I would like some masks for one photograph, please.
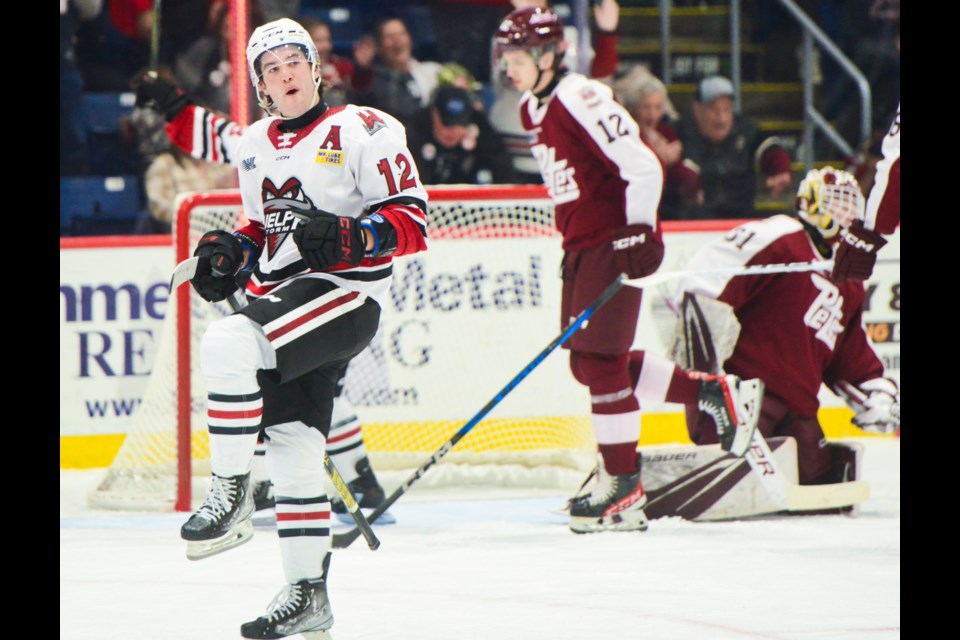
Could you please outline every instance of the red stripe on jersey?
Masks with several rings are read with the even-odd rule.
[[[357,292],[350,292],[346,294],[294,319],[294,320],[271,332],[267,336],[268,340],[272,341],[284,335],[310,321],[316,318],[356,299],[360,294]]]
[[[304,512],[300,513],[296,512],[283,512],[278,509],[276,516],[278,522],[289,521],[318,520],[329,520],[330,516],[329,511],[309,512]]]
[[[263,412],[262,406],[254,409],[234,410],[222,410],[208,409],[207,413],[208,417],[226,419],[235,419],[261,417]]]
[[[360,433],[362,427],[356,427],[356,428],[346,433],[328,439],[327,442],[328,444],[332,444],[346,439],[354,436]]]

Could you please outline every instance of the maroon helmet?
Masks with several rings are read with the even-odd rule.
[[[537,59],[543,51],[556,51],[558,46],[563,40],[563,25],[558,15],[550,8],[529,7],[511,12],[500,24],[495,39],[497,51],[501,52],[511,49],[522,49],[531,51]]]

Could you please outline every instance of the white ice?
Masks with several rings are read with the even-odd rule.
[[[399,524],[377,528],[383,546],[372,553],[361,539],[333,557],[329,588],[335,616],[333,639],[442,640],[477,639],[609,640],[658,639],[880,640],[900,638],[900,440],[866,441],[863,477],[871,483],[871,497],[857,518],[842,516],[779,517],[727,523],[694,523],[672,519],[654,521],[646,533],[610,533],[578,536],[568,532],[564,517],[554,512],[567,495],[504,497],[504,493],[411,491],[392,508]],[[178,531],[185,514],[132,514],[88,511],[83,503],[103,471],[61,472],[60,533],[60,639],[103,639],[213,640],[239,637],[239,624],[260,615],[283,583],[275,528],[260,526],[249,544],[197,563],[186,560]]]

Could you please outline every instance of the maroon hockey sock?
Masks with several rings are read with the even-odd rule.
[[[621,475],[633,473],[637,470],[637,450],[636,443],[619,443],[617,444],[600,444],[598,447],[603,458],[605,468],[610,475]]]

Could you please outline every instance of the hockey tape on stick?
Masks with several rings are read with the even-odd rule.
[[[564,343],[601,307],[620,290],[625,281],[621,276],[613,282],[587,307],[572,321],[564,331],[551,342],[445,443],[419,467],[380,505],[369,515],[368,520],[373,523],[434,465],[438,462],[475,426],[521,382],[551,353]],[[355,528],[341,534],[333,534],[332,547],[336,549],[347,548],[360,534],[359,528]]]
[[[367,542],[370,550],[378,550],[380,542],[364,515],[346,483],[335,466],[329,455],[325,451],[324,458],[324,466],[331,481]]]

